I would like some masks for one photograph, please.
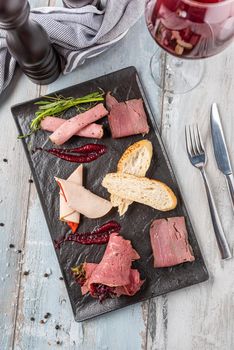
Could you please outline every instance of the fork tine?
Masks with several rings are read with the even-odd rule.
[[[195,124],[194,127],[194,137],[196,146],[198,153],[199,154],[203,153],[203,151],[201,143],[201,138],[199,134],[199,129],[198,124]]]
[[[197,126],[197,134],[200,146],[201,152],[204,153],[204,147],[201,136],[200,131],[198,125]]]
[[[195,142],[194,139],[195,141],[193,127],[192,125],[189,125],[189,129],[191,144],[192,154],[194,157],[197,153]]]
[[[192,144],[194,152],[194,155],[198,155],[199,153],[199,151],[197,146],[196,137],[195,126],[193,123],[190,128],[191,128],[191,134]]]
[[[189,129],[189,126],[186,125],[185,128],[185,135],[186,143],[187,153],[188,153],[190,157],[192,157],[192,153],[191,140]]]

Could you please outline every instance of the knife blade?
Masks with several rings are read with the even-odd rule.
[[[218,168],[226,177],[228,187],[232,202],[233,208],[234,210],[234,180],[232,168],[229,155],[222,126],[218,107],[216,103],[213,103],[211,109],[210,121],[211,123],[211,130],[214,152]]]

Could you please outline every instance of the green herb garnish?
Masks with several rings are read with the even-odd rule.
[[[30,130],[28,134],[18,136],[18,138],[25,138],[31,135],[37,131],[41,129],[41,122],[44,118],[48,116],[52,116],[56,117],[61,115],[64,112],[73,107],[76,107],[79,112],[88,110],[95,103],[104,101],[104,96],[103,98],[104,92],[102,91],[98,91],[93,93],[92,93],[82,97],[77,98],[58,96],[53,97],[49,96],[45,96],[46,100],[42,100],[35,103],[38,107],[38,111],[35,113],[35,117],[30,124]],[[83,104],[89,104],[89,108],[79,106]]]

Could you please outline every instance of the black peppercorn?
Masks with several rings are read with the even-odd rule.
[[[16,246],[14,244],[10,244],[9,247],[10,248],[14,248]]]

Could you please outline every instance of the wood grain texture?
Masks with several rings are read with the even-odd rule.
[[[27,215],[30,186],[28,181],[30,177],[30,171],[22,149],[20,143],[17,139],[17,131],[10,110],[10,106],[28,99],[34,98],[39,95],[39,87],[33,84],[17,70],[14,75],[14,80],[8,89],[0,98],[0,120],[2,125],[0,143],[0,222],[5,225],[0,227],[0,279],[1,283],[0,294],[0,349],[7,350],[12,348],[14,340],[16,319],[17,315],[19,288],[21,281],[21,274],[24,258],[25,226]],[[38,5],[39,1],[32,1],[31,6]],[[9,248],[10,243],[15,247]],[[45,2],[40,1],[40,5]],[[23,253],[18,253],[19,249]]]
[[[186,123],[199,122],[206,145],[209,161],[207,166],[208,172],[225,231],[232,246],[234,242],[233,225],[233,214],[224,178],[217,169],[214,159],[209,128],[209,110],[211,102],[215,100],[219,103],[223,118],[223,125],[233,164],[234,164],[234,145],[232,141],[234,126],[232,114],[234,109],[233,90],[233,47],[217,57],[209,59],[206,74],[202,83],[197,89],[185,95],[171,96],[163,95],[155,86],[149,72],[149,60],[155,50],[155,46],[146,29],[142,18],[121,42],[101,56],[90,60],[72,74],[64,76],[48,87],[44,87],[40,90],[25,77],[16,75],[15,86],[8,98],[2,96],[0,103],[0,118],[4,127],[4,133],[0,140],[0,221],[6,224],[0,227],[0,349],[35,350],[60,349],[99,350],[198,350],[232,350],[234,346],[234,303],[233,260],[221,263],[213,232],[204,189],[199,172],[190,165],[185,152],[184,135],[184,127]],[[163,115],[161,128],[164,140],[173,165],[210,273],[210,278],[208,282],[136,305],[81,324],[75,324],[63,281],[59,280],[60,271],[34,185],[28,183],[30,174],[22,146],[16,139],[17,134],[10,111],[12,104],[36,97],[39,93],[43,94],[105,74],[129,65],[135,65],[141,76],[154,113],[159,124]],[[36,0],[30,2],[32,6],[61,5],[61,1],[52,0],[48,1]],[[47,312],[52,313],[45,324],[39,323]],[[52,274],[47,278],[43,276],[51,270]],[[10,243],[14,244],[16,248],[8,249]],[[24,254],[17,254],[17,249],[22,249]],[[26,276],[21,272],[28,270],[30,275]],[[3,162],[2,158],[8,158],[8,163]],[[56,325],[62,326],[59,330],[54,329]]]
[[[28,207],[29,185],[28,181],[30,176],[29,168],[21,147],[20,143],[17,139],[17,132],[11,115],[10,106],[17,103],[21,102],[27,98],[35,98],[39,93],[39,88],[31,83],[26,77],[20,75],[19,71],[16,71],[13,82],[6,93],[1,96],[0,104],[1,114],[2,136],[0,140],[0,220],[5,226],[1,227],[0,238],[1,242],[0,255],[0,276],[1,280],[0,297],[1,302],[0,309],[0,348],[5,350],[12,348],[17,311],[19,286],[21,279],[21,271],[23,260],[23,250],[25,239],[25,225]],[[36,5],[36,1],[31,1],[32,6]],[[13,244],[15,248],[9,248],[9,244]],[[9,162],[3,162],[4,157]],[[22,253],[18,253],[17,250],[22,250]]]
[[[4,224],[0,229],[0,276],[1,280],[0,297],[1,302],[0,311],[0,332],[2,336],[0,338],[0,349],[9,349],[13,338],[18,292],[20,280],[20,269],[23,256],[17,253],[17,249],[22,249],[24,245],[25,233],[25,224],[28,204],[29,184],[28,182],[30,174],[28,165],[17,140],[17,133],[9,106],[23,100],[22,96],[35,97],[39,88],[31,85],[25,77],[21,77],[18,82],[14,93],[8,98],[1,100],[1,111],[0,120],[3,127],[2,132],[5,136],[0,138],[0,218],[0,222]],[[14,248],[9,248],[9,244],[14,244]],[[24,85],[24,91],[20,90],[22,85]],[[9,161],[3,162],[4,158]]]
[[[60,271],[45,222],[33,184],[30,196],[26,230],[24,270],[30,270],[30,275],[22,277],[19,299],[19,305],[14,347],[16,349],[49,349],[57,347],[58,340],[64,349],[113,349],[119,350],[125,348],[131,350],[140,349],[145,340],[145,325],[142,316],[141,304],[136,305],[78,325],[74,320],[63,281],[59,281]],[[156,104],[158,98],[153,81],[151,77],[148,64],[146,65],[154,51],[154,44],[149,35],[142,18],[121,42],[104,54],[87,62],[72,74],[62,77],[50,86],[41,88],[41,94],[45,94],[95,77],[134,64],[140,72],[144,84],[147,88],[148,95],[157,117],[160,121],[160,104]],[[44,324],[39,323],[47,312],[51,313],[51,318]],[[52,275],[48,278],[43,277],[48,268],[52,270]],[[55,329],[56,324],[61,325],[60,331]],[[56,5],[56,1],[51,1],[49,5]],[[31,316],[36,321],[30,321]],[[137,45],[134,38],[138,38]],[[129,53],[127,57],[125,52]]]
[[[233,68],[232,59],[234,52],[233,46],[220,55],[207,61],[206,73],[200,86],[188,94],[171,97],[166,95],[164,101],[162,128],[163,138],[169,153],[199,241],[203,251],[210,274],[210,280],[206,283],[183,290],[155,300],[150,303],[149,314],[148,344],[147,349],[158,350],[193,350],[197,349],[212,350],[230,350],[234,348],[234,282],[232,276],[234,268],[234,260],[221,261],[216,243],[211,221],[204,188],[199,172],[190,165],[185,149],[184,132],[185,124],[198,122],[201,129],[208,156],[207,170],[224,228],[231,246],[233,248],[234,240],[233,228],[234,218],[224,177],[217,169],[213,153],[209,121],[210,105],[214,100],[219,103],[222,114],[223,125],[231,157],[232,163],[234,165],[234,145],[232,141],[233,137],[234,123],[232,115],[234,108],[234,102],[232,97],[234,85],[232,76]],[[160,319],[160,328],[156,321],[152,331],[150,326],[155,318],[156,309],[156,320]],[[163,331],[161,328],[164,322]]]
[[[20,102],[26,98],[35,98],[38,94],[39,88],[34,85],[25,77],[19,77],[19,70],[15,74],[15,79],[8,91],[14,91],[10,94],[5,93],[1,96],[0,105],[1,113],[0,117],[2,128],[2,135],[0,140],[0,221],[5,226],[1,226],[0,237],[1,242],[0,255],[0,276],[1,280],[0,297],[1,302],[0,309],[0,349],[10,349],[13,341],[15,320],[17,312],[18,295],[20,280],[20,272],[24,254],[16,252],[23,249],[25,238],[25,225],[28,205],[29,185],[28,181],[30,176],[29,167],[17,140],[17,132],[10,111],[10,106]],[[9,248],[9,244],[13,244],[15,248]],[[9,160],[5,163],[3,159]]]

